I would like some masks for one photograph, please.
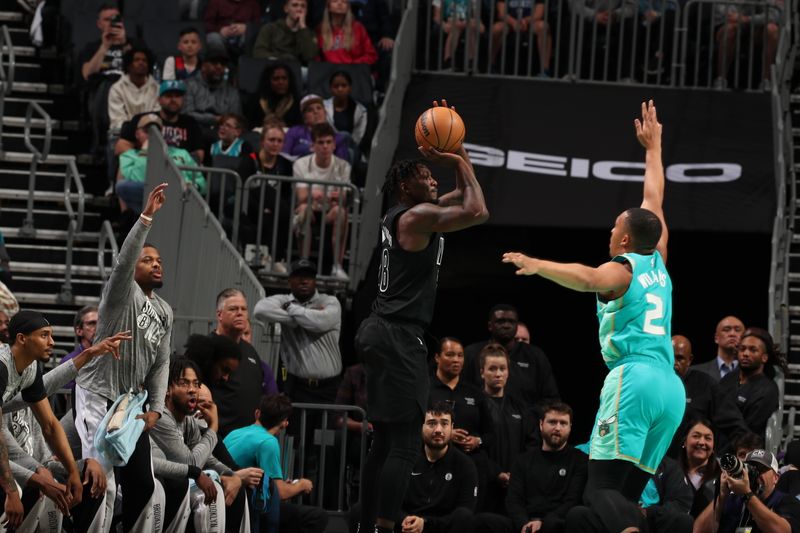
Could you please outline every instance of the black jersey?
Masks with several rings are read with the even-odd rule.
[[[379,291],[373,306],[373,312],[386,319],[396,319],[428,326],[432,320],[439,269],[443,255],[444,237],[438,233],[432,235],[426,248],[417,252],[410,252],[403,249],[397,241],[397,220],[410,206],[398,205],[388,209],[381,223],[382,242],[381,259],[379,271]]]

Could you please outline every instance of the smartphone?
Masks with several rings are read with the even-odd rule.
[[[121,28],[123,24],[122,23],[122,18],[121,14],[117,13],[111,20],[110,23],[112,27],[117,28]]]

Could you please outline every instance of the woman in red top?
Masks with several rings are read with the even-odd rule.
[[[354,19],[350,6],[349,0],[328,0],[322,21],[317,30],[317,37],[321,51],[321,59],[326,62],[344,64],[357,63],[374,64],[377,59],[377,53],[364,26]]]

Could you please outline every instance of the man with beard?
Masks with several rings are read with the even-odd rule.
[[[165,80],[160,83],[158,101],[161,109],[157,113],[163,122],[162,134],[167,145],[185,149],[192,154],[196,161],[202,162],[204,155],[204,144],[202,132],[198,123],[194,118],[181,112],[184,106],[184,96],[186,92],[186,86],[183,80]],[[136,140],[135,131],[141,117],[147,113],[136,114],[130,121],[125,122],[120,131],[120,137],[115,146],[114,153],[118,156],[128,150],[136,148]]]
[[[780,364],[781,358],[770,334],[761,328],[748,328],[741,336],[738,358],[739,362],[738,371],[733,371],[719,382],[722,393],[735,401],[750,431],[764,437],[767,423],[772,413],[777,410],[779,403],[779,391],[775,382],[765,374],[765,367]]]
[[[739,363],[737,359],[740,339],[745,328],[741,320],[734,316],[727,316],[720,321],[717,325],[714,338],[715,343],[718,347],[716,357],[710,361],[692,366],[693,370],[700,371],[707,374],[717,382],[736,369]]]
[[[219,293],[216,300],[217,316],[217,326],[209,337],[221,336],[225,337],[237,345],[241,354],[238,365],[234,366],[227,379],[217,379],[212,375],[204,376],[220,409],[220,437],[224,438],[230,431],[252,423],[253,414],[259,405],[262,395],[276,394],[278,392],[273,369],[266,363],[262,361],[252,344],[242,338],[248,324],[249,308],[245,295],[239,289],[227,288]]]
[[[490,309],[488,327],[491,338],[487,341],[470,344],[465,350],[465,380],[482,387],[480,360],[479,355],[483,347],[490,343],[500,344],[509,355],[509,374],[507,392],[524,401],[533,416],[540,417],[542,412],[536,412],[538,403],[559,400],[559,393],[549,360],[541,349],[528,343],[520,342],[516,339],[519,322],[517,308],[507,304],[499,304]]]
[[[477,498],[477,473],[473,464],[467,457],[454,447],[450,446],[453,430],[454,419],[452,410],[446,402],[435,403],[427,410],[422,428],[423,452],[411,471],[410,480],[401,511],[401,525],[403,533],[436,533],[461,532],[469,528]]]
[[[686,408],[682,424],[676,433],[668,453],[673,458],[678,455],[687,422],[698,419],[707,419],[713,422],[714,427],[717,433],[716,446],[718,450],[724,450],[729,442],[738,435],[746,433],[748,429],[738,408],[730,397],[722,393],[719,384],[705,372],[695,370],[695,366],[690,366],[693,358],[691,341],[684,336],[676,335],[672,337],[675,361],[674,366],[676,372],[683,382],[686,394]]]
[[[198,402],[198,393],[201,385],[199,368],[190,359],[182,358],[173,361],[170,367],[169,384],[162,416],[151,433],[152,439],[163,453],[167,461],[187,466],[187,475],[197,480],[200,470],[210,469],[216,471],[220,477],[226,507],[225,514],[226,531],[238,531],[245,511],[246,493],[242,489],[243,484],[251,488],[259,485],[263,471],[257,468],[247,468],[235,472],[212,454],[218,442],[218,417],[216,404],[212,401]],[[198,419],[194,415],[196,411],[206,423],[206,428],[201,427]]]
[[[456,189],[439,197],[438,184],[428,167],[420,161],[397,161],[388,172],[384,188],[396,203],[385,214],[381,223],[381,261],[378,274],[379,285],[371,316],[361,323],[355,339],[356,351],[364,362],[367,378],[367,410],[374,429],[374,438],[363,470],[361,532],[387,533],[394,528],[414,461],[419,448],[419,430],[428,401],[429,383],[426,346],[422,339],[432,319],[439,271],[444,251],[444,233],[462,230],[485,222],[489,216],[482,190],[466,151],[462,146],[457,153],[441,153],[431,148],[420,147],[420,151],[432,162],[454,168]]]
[[[186,94],[185,107],[186,113],[193,117],[202,127],[205,142],[208,146],[217,140],[215,130],[221,116],[227,113],[242,114],[241,103],[238,90],[228,81],[223,78],[229,57],[225,48],[209,48],[205,58],[201,64],[201,76],[194,76],[186,82]]]
[[[565,532],[565,519],[568,511],[580,503],[587,479],[588,456],[567,444],[572,428],[572,408],[562,402],[553,402],[542,407],[543,415],[539,424],[542,441],[541,448],[529,451],[518,457],[512,468],[506,504],[507,517],[498,515],[479,515],[476,520],[476,531],[487,531],[495,533]]]
[[[120,347],[119,357],[92,359],[78,374],[75,391],[76,415],[75,424],[81,440],[83,458],[95,458],[104,465],[112,486],[114,473],[107,460],[96,448],[95,434],[108,409],[119,396],[131,390],[138,393],[143,387],[148,393],[148,411],[136,416],[145,422],[144,428],[126,465],[118,469],[119,475],[118,483],[122,486],[125,494],[122,505],[123,531],[133,531],[146,521],[154,486],[148,431],[154,427],[164,408],[171,349],[170,344],[173,313],[169,304],[154,292],[163,285],[161,259],[158,249],[145,241],[154,216],[164,204],[167,184],[163,183],[151,190],[144,209],[120,249],[116,264],[104,288],[99,308],[99,321],[95,338],[96,343],[120,331],[130,331],[133,339]],[[109,505],[115,501],[113,497],[106,500]]]

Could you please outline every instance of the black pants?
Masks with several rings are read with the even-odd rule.
[[[295,504],[282,501],[280,505],[280,531],[284,531],[296,533],[323,533],[328,524],[328,515],[322,508]]]
[[[163,520],[164,528],[168,527],[175,519],[181,503],[186,495],[189,488],[189,482],[188,478],[181,479],[159,478],[165,493],[164,515]]]
[[[93,498],[91,494],[91,484],[87,484],[83,486],[82,502],[70,510],[71,518],[64,517],[63,528],[68,531],[82,532],[88,529],[104,502],[103,498]]]
[[[122,523],[124,532],[132,531],[137,520],[142,513],[146,512],[146,506],[154,491],[154,482],[149,434],[144,431],[137,441],[135,449],[126,466],[120,467],[116,470],[118,483],[122,488],[123,497],[122,502]]]
[[[403,423],[373,422],[373,440],[362,473],[362,498],[361,531],[371,531],[378,517],[393,522],[398,522],[401,506],[410,478],[410,473],[420,452],[422,419],[420,415],[415,421]]]
[[[477,533],[519,533],[519,529],[515,528],[512,520],[508,517],[500,514],[490,513],[482,513],[476,515],[472,518],[473,530]],[[549,518],[543,522],[539,533],[563,533],[570,530],[565,530],[565,520],[557,518]]]

